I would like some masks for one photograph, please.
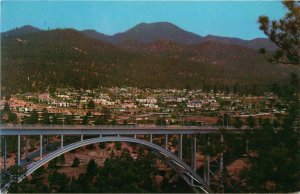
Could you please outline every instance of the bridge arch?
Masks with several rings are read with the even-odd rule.
[[[23,180],[27,176],[31,174],[40,167],[47,163],[53,159],[63,154],[78,148],[91,144],[99,143],[104,142],[125,142],[134,143],[138,144],[143,145],[165,156],[168,160],[167,164],[168,164],[191,186],[193,190],[197,191],[199,189],[206,193],[211,192],[210,188],[202,178],[188,165],[184,161],[168,150],[162,147],[151,142],[139,139],[127,137],[114,136],[110,137],[106,137],[92,138],[70,144],[52,152],[45,156],[40,160],[36,162],[31,163],[27,166],[27,170],[24,176],[20,177],[19,182]]]

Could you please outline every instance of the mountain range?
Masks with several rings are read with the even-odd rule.
[[[263,38],[258,38],[251,40],[245,40],[237,38],[222,37],[218,36],[209,35],[203,37],[194,33],[186,31],[175,25],[171,23],[167,22],[158,22],[154,23],[141,23],[135,26],[124,32],[118,33],[111,36],[96,31],[91,29],[80,31],[84,34],[89,37],[99,40],[117,45],[120,45],[128,41],[137,41],[143,43],[148,43],[157,41],[162,40],[168,40],[177,43],[187,45],[198,44],[203,42],[210,41],[218,42],[231,45],[237,45],[246,47],[256,49],[264,48],[271,51],[275,51],[276,47],[269,39]],[[2,36],[13,36],[42,31],[41,29],[28,25],[22,27],[10,30],[6,32],[2,33]]]
[[[31,26],[25,26],[1,34],[1,94],[32,91],[44,91],[50,87],[65,87],[84,88],[88,89],[101,87],[128,86],[159,88],[190,88],[197,89],[202,88],[223,90],[239,86],[240,92],[253,93],[263,92],[271,88],[272,83],[287,83],[289,76],[292,71],[300,72],[298,68],[267,63],[265,57],[258,53],[257,48],[267,45],[267,39],[258,39],[249,41],[211,36],[202,37],[183,30],[169,23],[160,23],[156,24],[141,24],[125,32],[109,36],[92,31],[81,31],[70,29],[41,30]]]

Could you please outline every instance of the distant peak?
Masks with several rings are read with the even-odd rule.
[[[95,32],[100,33],[96,31],[97,30],[91,29],[84,29],[86,30],[82,30],[82,32]]]
[[[10,30],[3,33],[1,33],[5,36],[16,36],[25,34],[30,33],[38,32],[42,31],[38,28],[30,25],[23,25],[25,26],[15,28],[15,29]]]
[[[179,27],[172,23],[168,22],[160,22],[146,23],[142,22],[144,23],[140,23],[130,29],[143,28],[176,28],[180,29]]]
[[[38,29],[38,28],[31,25],[25,25],[20,27],[21,28],[33,28]]]
[[[20,30],[35,31],[40,31],[40,29],[31,25],[23,25],[25,26],[18,27],[12,30]]]

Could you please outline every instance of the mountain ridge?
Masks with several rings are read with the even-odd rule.
[[[18,27],[1,33],[1,36],[17,36],[30,33],[38,32],[42,31],[42,30],[36,27],[29,25],[23,25],[25,26]]]
[[[264,48],[270,51],[276,50],[277,48],[269,39],[265,38],[255,38],[251,40],[246,40],[238,38],[230,37],[215,36],[213,35],[201,36],[191,32],[189,32],[169,22],[156,22],[154,23],[142,23],[138,24],[131,28],[123,32],[120,32],[113,35],[107,35],[92,29],[81,30],[80,32],[89,37],[95,39],[110,43],[117,45],[121,45],[127,41],[137,41],[145,43],[155,42],[161,40],[168,40],[172,41],[176,43],[187,45],[198,44],[210,40],[226,44],[237,45],[250,48],[257,50],[261,48]],[[27,25],[22,27],[13,29],[6,32],[1,33],[2,35],[7,36],[13,36],[42,31],[42,30],[32,26]]]
[[[10,93],[23,91],[45,91],[49,86],[59,88],[63,87],[88,88],[123,86],[134,86],[144,88],[199,88],[216,86],[222,90],[226,87],[231,87],[237,82],[246,91],[252,90],[258,91],[257,85],[262,92],[273,83],[283,82],[288,79],[290,73],[293,69],[267,63],[262,55],[255,50],[237,45],[230,45],[212,41],[208,41],[194,45],[182,45],[171,41],[161,40],[150,43],[132,42],[133,48],[127,48],[91,38],[78,31],[71,29],[60,29],[24,34],[17,37],[1,37],[2,44],[1,83],[3,93]]]

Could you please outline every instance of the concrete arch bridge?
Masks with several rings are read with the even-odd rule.
[[[18,136],[18,145],[17,164],[26,168],[25,174],[18,179],[21,181],[40,167],[57,157],[72,150],[91,144],[105,142],[126,142],[133,143],[145,146],[149,148],[158,156],[162,159],[180,175],[195,192],[203,192],[208,193],[213,191],[210,188],[210,180],[211,170],[210,172],[209,161],[204,170],[204,178],[202,178],[197,174],[196,169],[197,134],[214,134],[219,133],[221,143],[223,140],[223,136],[220,130],[223,127],[213,126],[151,126],[147,127],[143,126],[78,126],[74,125],[70,126],[40,126],[36,125],[32,126],[28,125],[1,125],[1,136],[4,142],[4,172],[6,171],[7,155],[6,136]],[[39,136],[39,160],[23,164],[21,162],[21,136]],[[43,138],[52,135],[60,136],[60,145],[59,149],[53,151],[43,155]],[[191,166],[187,165],[182,159],[182,146],[183,148],[182,139],[183,135],[188,135],[192,136],[191,149]],[[168,135],[178,135],[178,155],[176,155],[168,149]],[[64,135],[73,136],[80,136],[80,140],[68,145],[64,145]],[[164,147],[153,142],[153,135],[158,135],[164,138]],[[12,181],[8,181],[1,189],[1,193],[6,193]],[[228,127],[226,130],[232,133],[240,133],[242,129],[237,129],[233,127]],[[220,171],[223,171],[223,155],[221,152],[220,161]],[[28,138],[26,138],[26,147],[25,145],[26,159],[28,156]],[[138,138],[139,135],[149,136],[148,140]],[[83,138],[88,136],[92,136],[92,138]]]

